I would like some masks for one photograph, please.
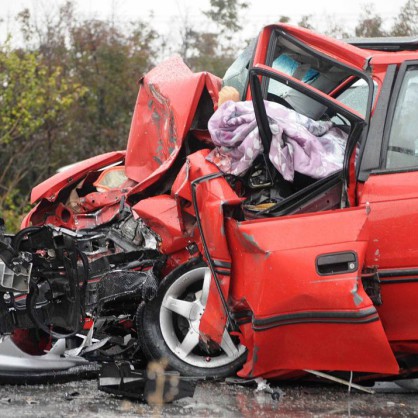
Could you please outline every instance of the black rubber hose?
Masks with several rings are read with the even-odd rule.
[[[16,234],[13,237],[11,242],[11,246],[17,251],[19,250],[20,244],[24,236],[30,233],[35,232],[41,229],[43,227],[39,226],[32,226],[21,230]]]

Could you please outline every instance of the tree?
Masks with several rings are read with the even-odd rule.
[[[57,65],[63,67],[63,76],[74,79],[85,88],[85,94],[76,101],[61,117],[60,123],[50,124],[45,131],[46,143],[51,144],[51,172],[60,166],[111,150],[125,148],[132,114],[138,89],[136,83],[140,76],[149,70],[152,64],[152,58],[156,53],[153,42],[157,37],[156,33],[144,22],[127,23],[121,28],[112,21],[96,20],[77,20],[73,2],[68,1],[56,10],[49,11],[42,16],[41,22],[34,20],[27,10],[19,14],[23,36],[33,42],[26,48],[36,48],[40,53],[45,64],[51,73]]]
[[[324,15],[323,19],[325,23],[325,30],[324,28],[323,32],[325,35],[334,37],[339,39],[343,39],[348,38],[352,36],[352,34],[348,32],[343,23],[342,23],[333,15]]]
[[[200,71],[205,70],[222,77],[227,69],[236,58],[238,33],[242,29],[241,18],[241,13],[249,6],[245,1],[237,0],[210,0],[210,8],[202,13],[209,18],[210,23],[206,29],[198,29],[191,23],[188,14],[182,17],[182,23],[181,36],[182,40],[179,50],[180,54],[193,71]],[[245,46],[245,41],[242,41],[243,47]]]
[[[49,124],[58,119],[60,114],[70,107],[85,91],[80,85],[62,77],[63,71],[58,65],[51,74],[43,62],[40,53],[11,49],[9,42],[0,49],[0,72],[1,76],[0,95],[0,144],[2,151],[0,155],[0,165],[2,169],[0,176],[0,210],[7,213],[13,210],[19,213],[26,204],[27,192],[34,179],[39,181],[47,172],[45,161],[49,156],[45,151],[45,146],[39,133]],[[14,213],[12,217],[6,216],[10,228],[11,221],[17,219]]]
[[[135,101],[138,91],[137,82],[141,76],[149,70],[151,66],[152,42],[155,37],[155,33],[147,28],[145,24],[138,22],[128,34],[116,27],[110,26],[107,22],[95,20],[81,22],[71,30],[71,48],[70,55],[71,65],[77,77],[87,88],[87,92],[79,102],[77,107],[71,109],[71,123],[69,127],[73,137],[78,137],[80,142],[79,149],[73,150],[80,159],[83,153],[93,155],[112,150],[125,148]]]
[[[242,29],[240,14],[244,9],[248,8],[248,3],[244,1],[240,0],[210,0],[210,9],[204,12],[204,15],[211,19],[215,23],[221,28],[221,32],[226,32],[233,33],[238,31]]]
[[[381,37],[386,36],[386,32],[382,28],[383,21],[382,17],[377,14],[373,12],[374,5],[371,3],[364,5],[364,9],[360,16],[360,18],[355,28],[355,35],[359,37]]]
[[[298,25],[304,28],[312,30],[314,29],[314,27],[311,23],[312,15],[303,15],[298,23]]]
[[[418,0],[408,0],[405,4],[401,9],[399,14],[396,18],[393,26],[391,32],[391,36],[407,36],[418,35]]]
[[[58,167],[108,151],[125,148],[138,89],[136,82],[152,66],[152,59],[156,51],[153,44],[156,34],[147,23],[137,22],[119,27],[112,22],[93,20],[76,20],[72,2],[67,2],[60,7],[48,10],[37,21],[28,10],[23,10],[18,17],[24,45],[21,49],[12,49],[9,45],[0,51],[0,99],[3,105],[0,110],[0,143],[2,150],[0,157],[0,209],[7,221],[9,229],[17,229],[19,222],[19,217],[27,203],[27,197],[32,187],[55,172]]]

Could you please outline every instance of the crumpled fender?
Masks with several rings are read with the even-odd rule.
[[[55,201],[59,191],[71,184],[74,184],[90,171],[93,171],[123,160],[125,153],[124,151],[118,151],[114,152],[111,152],[90,158],[77,163],[65,170],[56,174],[33,188],[31,194],[31,202],[32,204],[41,199],[44,198],[52,202]]]

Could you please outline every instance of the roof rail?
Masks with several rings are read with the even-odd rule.
[[[404,37],[385,37],[363,38],[352,38],[344,40],[346,42],[360,48],[365,49],[369,49],[383,51],[411,51],[418,50],[418,36],[406,36]]]

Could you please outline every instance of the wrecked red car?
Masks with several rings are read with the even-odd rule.
[[[354,371],[356,380],[414,377],[418,369],[418,248],[413,230],[417,222],[418,118],[414,115],[418,100],[418,41],[409,39],[366,39],[347,43],[285,24],[266,26],[229,69],[222,80],[207,73],[193,74],[177,56],[156,67],[141,80],[126,152],[114,152],[86,160],[34,187],[31,201],[37,205],[27,216],[18,235],[4,238],[2,250],[2,333],[11,333],[10,340],[20,346],[33,328],[52,339],[67,339],[67,349],[74,348],[76,335],[90,334],[98,345],[104,336],[119,336],[125,343],[118,352],[151,360],[165,358],[169,366],[184,375],[221,377],[238,373],[240,377],[299,378],[314,370],[340,375]],[[221,88],[238,93],[239,101],[229,100],[217,106]],[[88,344],[76,352],[83,356]]]

